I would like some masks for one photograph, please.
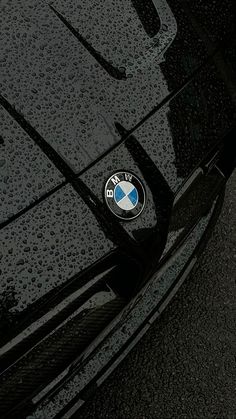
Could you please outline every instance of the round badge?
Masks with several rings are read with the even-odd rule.
[[[135,218],[140,215],[145,205],[145,191],[143,186],[140,180],[136,176],[129,172],[119,172],[114,174],[110,177],[106,183],[105,188],[105,199],[108,206],[111,211],[119,218],[126,220],[131,220]]]

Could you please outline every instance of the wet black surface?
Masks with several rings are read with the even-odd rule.
[[[236,343],[236,288],[235,284],[236,270],[236,195],[236,171],[228,183],[223,211],[205,251],[195,271],[184,284],[172,302],[148,333],[99,390],[93,400],[83,407],[77,418],[119,418],[142,419],[179,417],[184,418],[207,418],[211,417],[222,418],[234,418],[236,411],[235,389],[236,369],[235,355]]]
[[[0,7],[0,196],[1,261],[0,312],[1,324],[6,332],[0,334],[4,342],[22,328],[21,319],[31,323],[39,308],[48,311],[46,301],[53,292],[58,292],[94,264],[101,261],[115,250],[138,262],[134,266],[148,264],[152,259],[149,248],[159,257],[165,245],[172,204],[173,196],[192,172],[232,127],[236,118],[235,101],[234,46],[227,43],[234,39],[235,19],[232,0],[224,0],[225,8],[216,0],[209,0],[211,7],[205,7],[203,2],[174,0],[149,0],[141,7],[143,1],[112,0],[96,1],[55,0],[50,3],[46,0],[2,0]],[[131,170],[143,181],[147,194],[147,203],[140,217],[127,225],[116,220],[106,207],[104,201],[104,184],[113,172],[124,169]],[[207,10],[207,22],[204,17]]]
[[[231,1],[224,0],[227,6],[221,14],[221,24],[217,21],[218,36],[208,45],[210,33],[201,26],[204,7],[200,4],[197,10],[198,22],[191,18],[197,6],[192,7],[190,16],[187,2],[161,0],[149,2],[159,15],[161,25],[155,20],[147,25],[158,35],[150,37],[147,32],[140,11],[136,12],[132,2],[124,0],[118,2],[107,0],[102,2],[82,0],[78,3],[73,0],[48,2],[44,1],[1,1],[0,65],[1,69],[0,90],[1,96],[23,116],[46,142],[53,147],[70,165],[73,170],[78,173],[120,139],[114,124],[118,122],[128,129],[132,129],[150,112],[168,96],[180,88],[221,42],[227,33],[227,37],[231,36],[234,20]],[[209,13],[210,23],[214,22],[217,9],[212,1],[212,7]],[[3,99],[1,103],[6,107]]]
[[[95,245],[100,257],[105,253],[110,251],[113,247],[111,242],[105,238],[96,221],[81,199],[74,191],[71,186],[66,186],[55,194],[8,226],[1,233],[2,246],[0,255],[4,262],[1,266],[1,318],[5,332],[1,332],[1,341],[13,332],[14,328],[13,319],[42,296],[61,285],[78,273],[78,259],[82,261],[81,269],[84,269],[92,264],[94,260],[93,246]],[[81,239],[81,235],[86,235],[86,241]],[[30,319],[32,320],[33,311],[31,308]],[[9,321],[12,326],[9,328]],[[15,285],[12,285],[16,279]]]

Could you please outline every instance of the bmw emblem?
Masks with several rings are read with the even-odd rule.
[[[107,205],[113,214],[120,218],[124,220],[131,220],[139,216],[144,208],[145,204],[145,191],[143,186],[140,180],[136,176],[129,172],[122,171],[114,174],[110,177],[106,183],[105,188],[105,198]]]

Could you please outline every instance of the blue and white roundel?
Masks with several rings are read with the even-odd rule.
[[[122,181],[117,185],[116,186],[114,192],[114,198],[118,206],[122,209],[126,211],[127,211],[131,210],[135,208],[138,202],[139,198],[138,192],[136,188],[132,183],[126,181]]]
[[[125,220],[131,220],[135,218],[140,215],[145,205],[145,193],[143,185],[139,178],[129,172],[119,172],[114,174],[110,177],[106,183],[104,192],[106,204],[114,215],[115,214],[118,218]]]

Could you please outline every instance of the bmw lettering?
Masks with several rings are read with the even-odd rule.
[[[131,220],[139,216],[143,210],[145,205],[145,191],[143,186],[141,182],[138,177],[133,174],[129,172],[122,171],[114,174],[110,177],[106,183],[105,188],[105,200],[108,207],[114,215],[124,220]]]

